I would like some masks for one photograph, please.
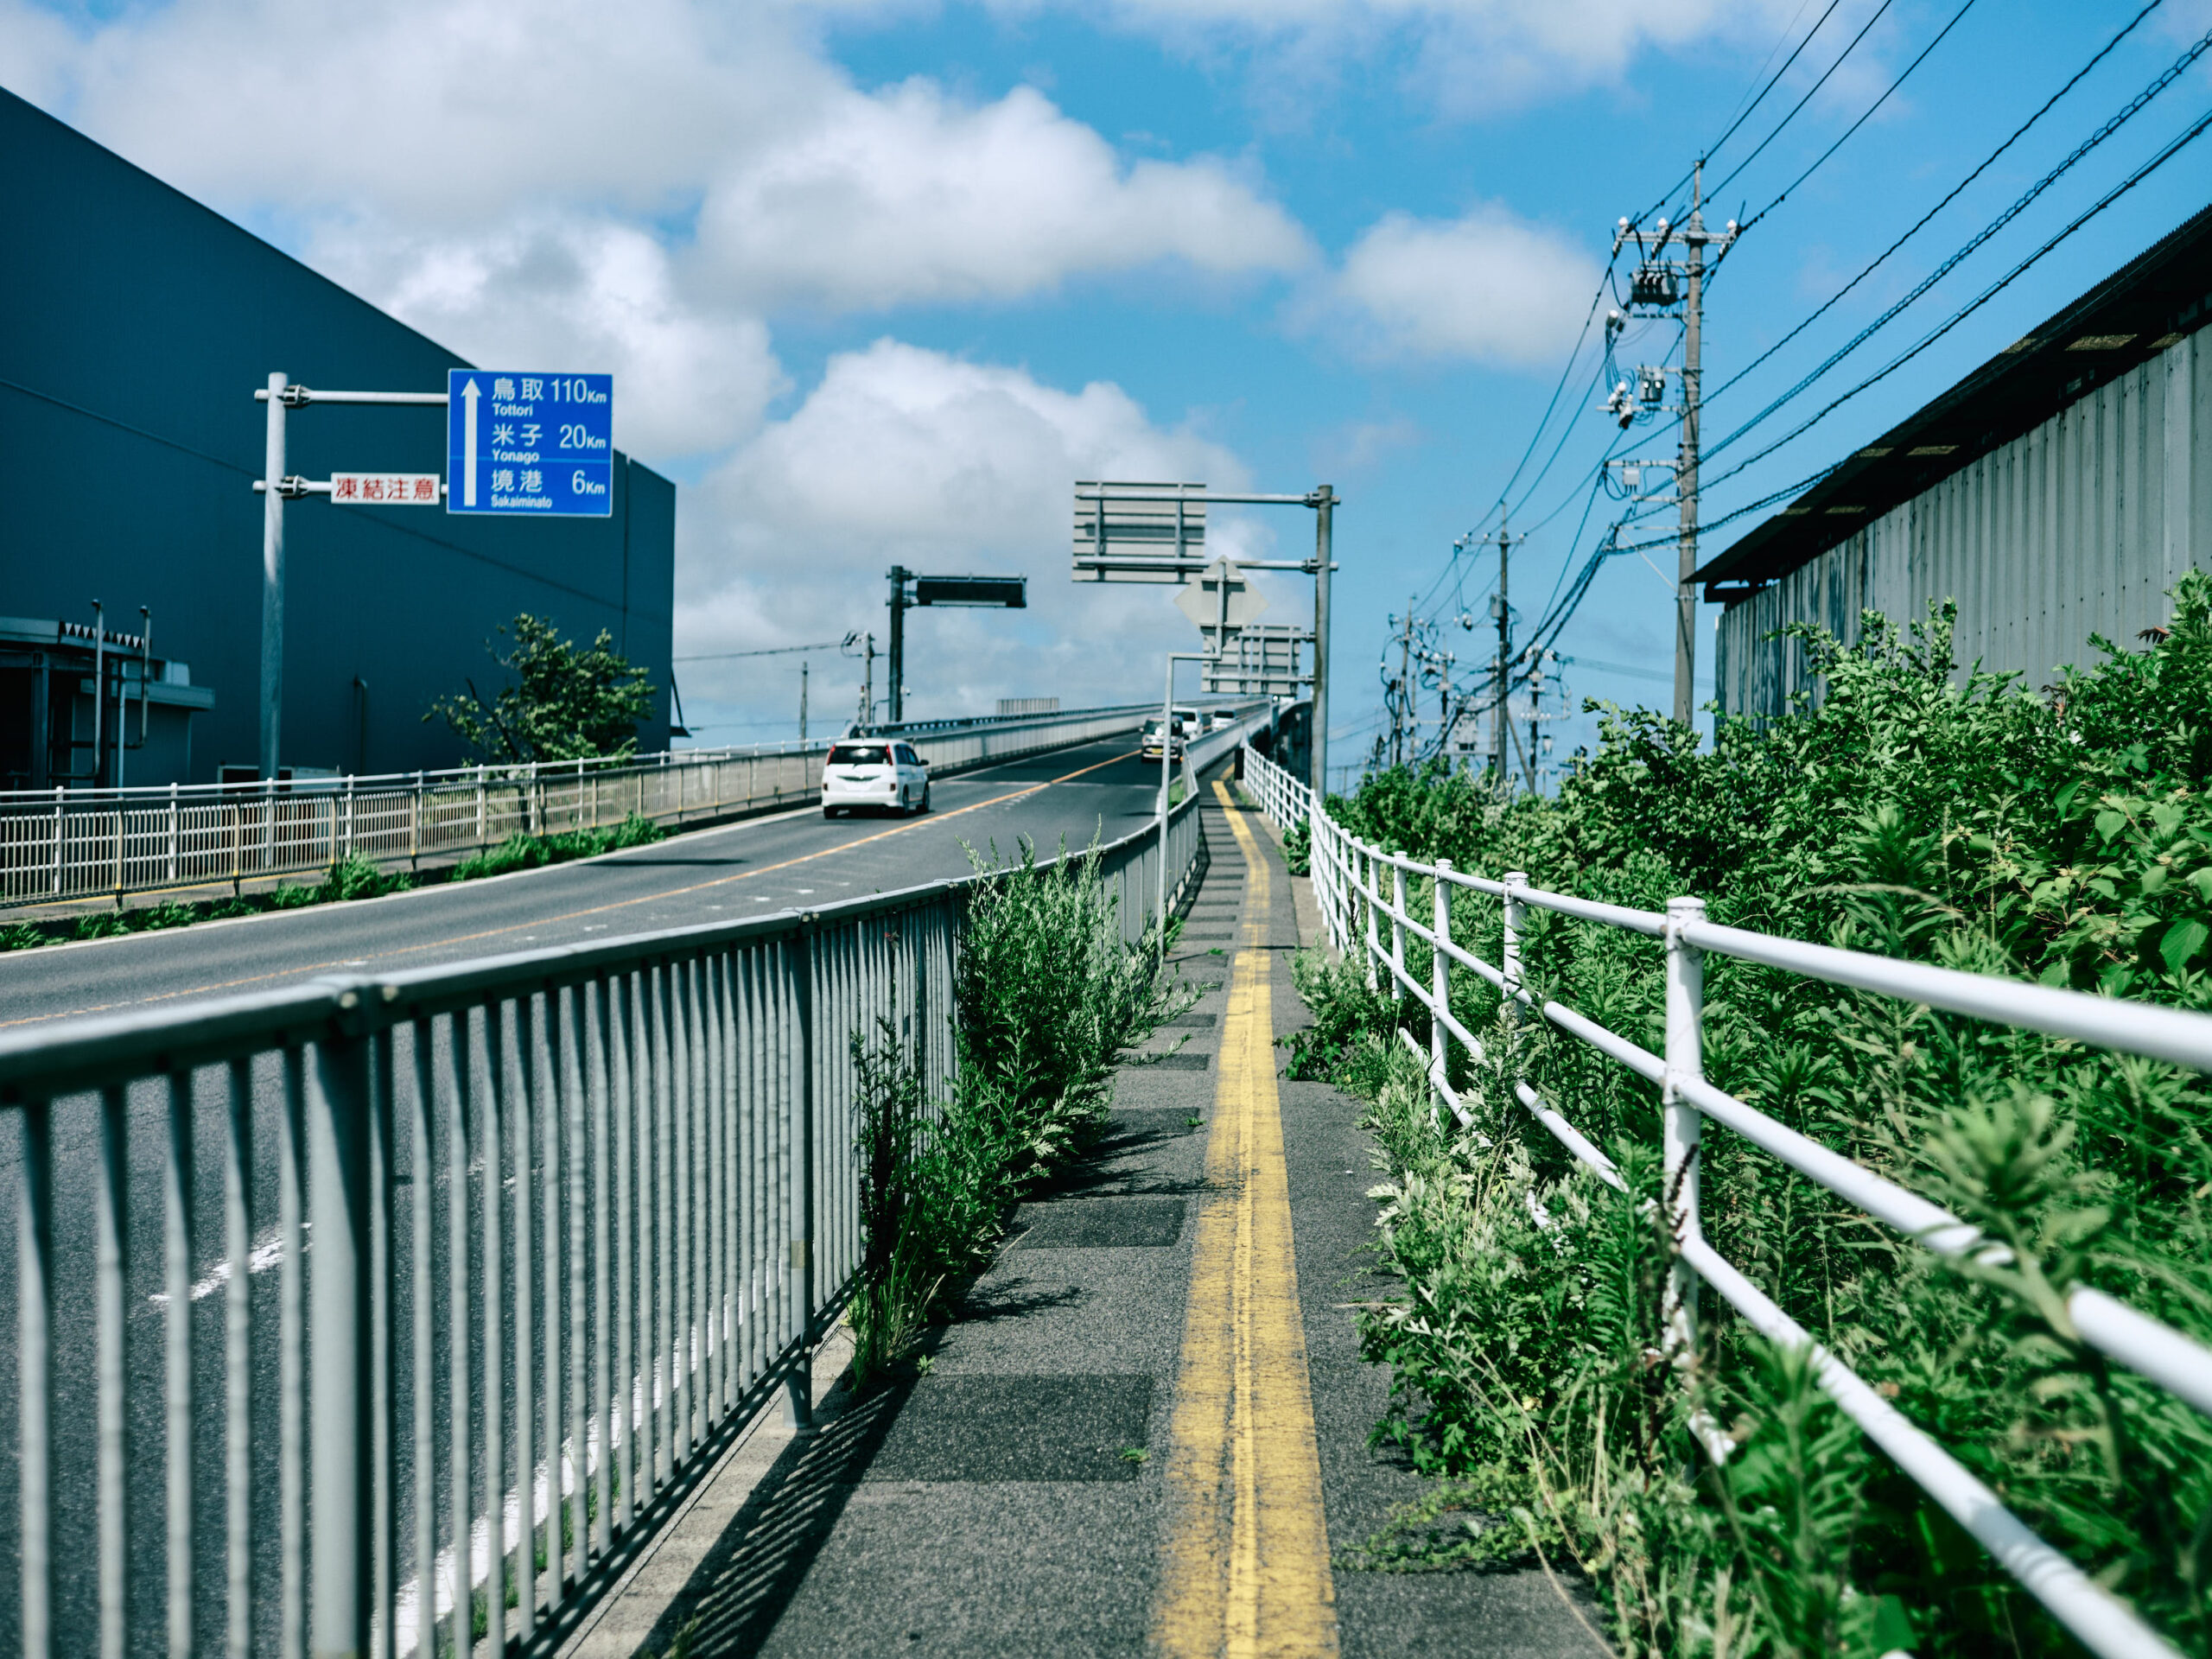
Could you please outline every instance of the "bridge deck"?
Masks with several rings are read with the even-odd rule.
[[[925,1375],[858,1402],[817,1368],[826,1394],[819,1432],[798,1440],[772,1424],[737,1453],[573,1650],[591,1656],[667,1653],[683,1632],[688,1653],[798,1655],[1215,1653],[1574,1655],[1599,1650],[1541,1573],[1386,1575],[1332,1567],[1331,1553],[1364,1538],[1422,1483],[1366,1440],[1385,1402],[1388,1376],[1360,1360],[1351,1304],[1389,1294],[1361,1249],[1371,1236],[1370,1167],[1357,1103],[1326,1085],[1281,1079],[1273,1036],[1306,1022],[1287,963],[1300,936],[1292,882],[1262,820],[1216,799],[1205,814],[1211,863],[1177,953],[1177,971],[1209,987],[1188,1020],[1152,1045],[1166,1058],[1125,1066],[1117,1081],[1113,1130],[1089,1165],[1021,1211],[1012,1243],[934,1343]]]

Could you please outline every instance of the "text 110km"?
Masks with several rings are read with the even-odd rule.
[[[610,516],[613,508],[612,376],[454,369],[448,375],[448,512],[513,516]]]

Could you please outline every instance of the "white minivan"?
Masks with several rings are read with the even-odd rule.
[[[826,757],[822,777],[822,810],[827,819],[842,811],[927,812],[930,801],[928,768],[909,743],[894,740],[849,740],[834,744]]]

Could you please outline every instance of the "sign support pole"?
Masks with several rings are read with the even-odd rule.
[[[283,491],[286,457],[286,407],[283,396],[289,379],[281,370],[268,376],[263,563],[264,578],[260,663],[259,769],[264,782],[274,782],[278,772],[281,730],[284,629],[284,498]]]
[[[1159,933],[1160,971],[1164,976],[1166,945],[1166,872],[1169,853],[1170,784],[1174,729],[1173,715],[1173,670],[1177,654],[1170,652],[1166,659],[1162,709],[1161,743],[1161,767],[1158,808],[1160,823],[1156,910]]]
[[[1317,515],[1317,544],[1314,599],[1314,677],[1313,688],[1310,782],[1318,810],[1326,801],[1327,698],[1329,660],[1331,576],[1332,563],[1332,511],[1335,500],[1332,486],[1318,486],[1312,499]]]

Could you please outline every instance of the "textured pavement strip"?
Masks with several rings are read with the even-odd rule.
[[[1010,1245],[934,1343],[926,1375],[861,1403],[830,1391],[815,1435],[793,1441],[775,1413],[703,1487],[693,1510],[639,1566],[628,1592],[570,1652],[665,1655],[688,1626],[690,1655],[1478,1654],[1529,1659],[1603,1652],[1540,1573],[1386,1575],[1328,1567],[1328,1554],[1363,1540],[1423,1484],[1400,1460],[1366,1444],[1388,1397],[1388,1373],[1360,1360],[1353,1304],[1390,1294],[1362,1249],[1372,1236],[1371,1171],[1357,1104],[1325,1085],[1279,1079],[1268,1038],[1306,1023],[1287,968],[1311,896],[1298,894],[1257,812],[1226,811],[1211,788],[1203,817],[1211,860],[1197,905],[1242,921],[1227,946],[1182,938],[1173,966],[1205,994],[1147,1048],[1208,1065],[1185,1071],[1138,1058],[1117,1077],[1113,1128],[1089,1165],[1021,1209]],[[1244,1340],[1302,1349],[1307,1427],[1302,1455],[1277,1414],[1249,1428],[1242,1535],[1236,1479],[1216,1485],[1208,1524],[1225,1551],[1196,1567],[1224,1574],[1213,1606],[1186,1596],[1180,1628],[1163,1612],[1192,1581],[1188,1491],[1170,1495],[1179,1412],[1192,1382],[1186,1319],[1203,1223],[1270,1186],[1279,1195],[1278,1289],[1295,1275],[1294,1316],[1246,1321]],[[1265,1180],[1209,1181],[1217,1107],[1241,1098],[1242,1144],[1267,1144],[1255,1122],[1273,1095],[1280,1150]],[[1252,1269],[1249,1250],[1232,1260],[1230,1280]]]

